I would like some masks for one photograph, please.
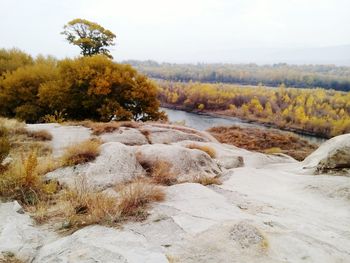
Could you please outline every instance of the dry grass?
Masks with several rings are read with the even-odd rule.
[[[144,220],[147,216],[147,206],[152,202],[156,202],[163,201],[165,197],[163,190],[159,187],[146,181],[139,180],[123,184],[115,188],[118,193],[117,197],[111,196],[101,192],[95,192],[88,188],[83,180],[77,182],[74,190],[64,190],[55,196],[54,202],[43,202],[32,209],[32,214],[37,223],[59,222],[61,231],[70,233],[86,226],[96,224],[110,226],[115,226],[127,220],[133,220],[137,221]]]
[[[212,147],[205,145],[201,145],[193,143],[186,146],[186,147],[190,149],[197,149],[202,151],[208,154],[211,158],[215,158],[216,157],[216,153],[215,149],[212,148]]]
[[[0,263],[23,263],[23,261],[17,258],[15,254],[11,252],[2,252],[0,256]]]
[[[87,140],[80,143],[71,146],[67,148],[63,156],[62,157],[62,165],[65,166],[71,166],[79,164],[81,164],[95,160],[95,159],[100,153],[100,149],[101,141],[97,140]]]
[[[30,137],[22,125],[16,121],[6,120],[6,128],[12,136],[10,142],[11,147],[10,152],[14,160],[7,168],[0,172],[0,198],[7,200],[18,200],[26,211],[34,217],[38,223],[52,223],[54,227],[59,223],[64,232],[74,231],[84,226],[93,224],[110,225],[115,225],[126,220],[143,220],[147,215],[147,208],[149,203],[164,200],[165,194],[160,187],[148,181],[136,181],[127,183],[118,187],[118,196],[114,197],[88,189],[84,183],[78,183],[74,189],[62,189],[56,181],[45,181],[43,175],[63,165],[73,165],[90,161],[96,158],[100,151],[99,147],[102,142],[95,140],[89,140],[73,146],[67,150],[62,160],[54,160],[43,151],[33,151],[33,147],[39,142]],[[26,151],[21,151],[25,147]]]
[[[10,151],[9,155],[13,157],[29,155],[33,151],[37,152],[38,156],[42,156],[51,154],[52,150],[48,142],[36,139],[32,137],[30,132],[25,128],[25,123],[17,121],[12,119],[0,118],[0,127],[6,128],[10,145]]]
[[[41,200],[47,199],[47,196],[57,191],[57,182],[45,182],[42,177],[43,174],[40,173],[38,169],[38,161],[37,154],[33,152],[27,156],[29,157],[16,159],[0,176],[0,197],[11,200],[18,200],[21,204],[26,205],[33,205],[37,204]]]
[[[145,215],[145,209],[146,205],[152,202],[159,202],[165,200],[165,194],[159,186],[139,180],[129,183],[117,188],[119,194],[118,207],[120,212],[123,217],[134,217],[137,219],[141,217],[142,220]]]
[[[137,152],[136,155],[137,160],[140,164],[145,170],[153,183],[157,184],[170,186],[171,185],[178,183],[176,174],[174,174],[171,170],[172,165],[168,162],[161,160],[156,160],[151,162],[145,159],[142,154],[141,152]]]
[[[0,171],[3,169],[1,165],[3,161],[8,155],[10,151],[10,141],[9,141],[7,129],[4,127],[0,126]]]
[[[151,132],[149,130],[145,129],[140,129],[139,131],[144,135],[146,139],[149,144],[153,144],[152,143],[151,136],[150,138]]]
[[[284,152],[280,149],[282,148],[277,147],[273,147],[265,150],[263,151],[267,154],[276,154]]]
[[[202,176],[198,178],[194,181],[194,183],[198,183],[201,184],[205,186],[210,185],[220,185],[222,184],[221,180],[217,177]]]
[[[52,137],[51,133],[47,132],[49,131],[44,130],[40,130],[38,131],[28,131],[27,133],[29,137],[31,137],[36,140],[43,141],[48,141],[52,140],[53,137]]]
[[[100,135],[105,133],[109,133],[113,132],[117,130],[121,127],[138,128],[142,126],[142,124],[134,121],[122,121],[118,122],[114,121],[108,122],[95,122],[87,120],[86,121],[76,122],[67,122],[63,124],[70,125],[80,125],[91,129],[94,136],[95,135]]]
[[[293,134],[286,132],[282,132],[271,129],[267,130],[256,128],[243,128],[236,126],[231,126],[229,127],[214,127],[208,130],[216,139],[222,143],[232,144],[232,145],[249,150],[265,153],[278,153],[284,153],[298,160],[302,160],[316,149],[317,149],[317,145],[308,142]]]

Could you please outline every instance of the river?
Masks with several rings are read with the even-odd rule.
[[[216,117],[205,115],[192,113],[184,111],[165,108],[161,108],[161,110],[165,111],[167,114],[170,122],[180,122],[185,121],[186,126],[200,130],[205,130],[215,126],[227,126],[234,125],[242,127],[248,127],[268,129],[275,129],[277,128],[272,128],[262,125],[254,123],[248,123],[238,118],[230,117]],[[302,138],[307,140],[313,143],[320,144],[326,140],[326,139],[308,135],[294,133]]]

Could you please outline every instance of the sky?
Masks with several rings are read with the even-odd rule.
[[[116,34],[116,46],[111,48],[111,53],[117,61],[132,59],[177,62],[240,62],[245,59],[252,60],[271,56],[271,50],[275,53],[287,50],[310,49],[338,46],[350,45],[350,0],[100,0],[96,1],[90,0],[0,0],[1,11],[0,22],[0,47],[8,48],[17,47],[35,56],[36,54],[53,55],[59,58],[79,56],[79,48],[69,45],[60,33],[64,24],[75,18],[84,18],[98,23]],[[338,56],[343,57],[341,52]]]

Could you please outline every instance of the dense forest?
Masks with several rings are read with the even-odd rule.
[[[143,73],[153,78],[183,82],[194,81],[216,83],[226,83],[248,85],[260,85],[276,87],[283,84],[289,87],[306,88],[313,88],[318,87],[327,89],[331,89],[343,91],[350,91],[350,67],[339,67],[332,65],[296,65],[278,64],[261,66],[254,64],[185,64],[158,63],[153,61],[139,61],[131,60],[124,62],[133,66]]]
[[[210,112],[237,117],[250,121],[254,121],[289,130],[293,129],[299,131],[325,137],[330,137],[350,132],[350,93],[331,90],[320,89],[304,89],[286,88],[283,84],[278,88],[265,87],[261,86],[244,86],[228,84],[210,84],[193,82],[185,83],[181,82],[159,81],[160,89],[160,93],[159,97],[163,105],[172,108],[176,108],[189,111]]]

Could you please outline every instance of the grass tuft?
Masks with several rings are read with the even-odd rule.
[[[113,226],[117,225],[127,220],[133,220],[137,221],[144,220],[147,216],[147,205],[153,202],[163,201],[165,197],[163,190],[159,187],[146,181],[140,181],[140,180],[122,184],[115,188],[118,193],[116,197],[108,195],[102,192],[95,192],[88,188],[85,181],[82,180],[76,183],[76,188],[62,191],[55,197],[54,205],[47,203],[43,203],[36,206],[32,213],[37,223],[56,222],[60,222],[61,227],[60,230],[64,232],[73,232],[83,227],[94,224]]]
[[[10,142],[8,136],[8,132],[6,128],[2,126],[0,126],[0,170],[2,170],[3,169],[1,165],[4,160],[8,155],[10,151]]]
[[[66,124],[73,125],[81,125],[85,127],[90,128],[92,131],[93,135],[100,135],[105,133],[109,133],[113,132],[117,130],[121,127],[137,128],[141,127],[141,124],[134,121],[124,121],[118,122],[114,121],[108,122],[96,122],[85,120],[87,121],[77,122],[69,122]]]
[[[37,131],[28,131],[27,133],[29,137],[31,137],[36,140],[43,141],[51,141],[53,137],[52,137],[51,133],[47,132],[49,131],[44,130],[41,130]]]
[[[80,143],[71,146],[67,148],[62,158],[62,165],[65,166],[72,166],[74,165],[86,163],[95,160],[96,158],[100,153],[100,149],[101,141],[97,140],[87,140]]]
[[[142,181],[135,181],[128,184],[123,185],[121,189],[118,191],[119,195],[118,208],[122,216],[127,217],[136,217],[136,220],[140,215],[144,215],[145,206],[152,202],[159,202],[165,200],[165,194],[160,187],[153,184]]]
[[[141,152],[137,152],[136,155],[137,160],[147,173],[153,183],[162,185],[166,185],[169,186],[177,183],[177,177],[171,170],[172,165],[168,162],[162,160],[158,160],[151,162],[150,162],[144,158]]]
[[[38,164],[38,160],[36,152],[31,152],[27,158],[21,158],[17,159],[12,163],[9,166],[0,176],[0,196],[6,199],[13,200],[18,200],[21,204],[28,205],[33,205],[37,204],[40,200],[44,199],[50,194],[57,190],[57,182],[45,182],[42,177],[42,174],[37,170]]]

